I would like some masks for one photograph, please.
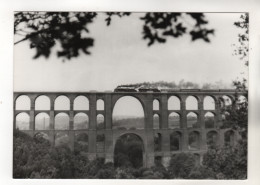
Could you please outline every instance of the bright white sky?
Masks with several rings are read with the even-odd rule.
[[[209,21],[208,27],[215,29],[215,36],[211,36],[211,43],[206,43],[202,41],[192,42],[189,35],[177,39],[169,38],[165,44],[157,44],[147,48],[147,41],[142,40],[142,21],[138,20],[141,15],[137,13],[120,19],[116,17],[112,20],[112,24],[108,27],[104,21],[105,17],[100,13],[94,23],[89,26],[90,34],[95,40],[94,46],[91,50],[92,55],[84,55],[69,61],[62,62],[62,58],[57,58],[55,52],[49,59],[41,58],[36,60],[32,59],[36,51],[30,49],[27,41],[14,46],[14,91],[84,91],[95,90],[99,91],[112,90],[118,85],[122,84],[137,83],[147,81],[174,81],[177,83],[182,79],[200,84],[221,81],[225,84],[229,84],[238,77],[241,77],[241,72],[246,72],[245,76],[247,77],[247,69],[242,61],[236,56],[232,56],[234,48],[230,45],[237,43],[237,36],[240,30],[233,25],[235,21],[239,20],[240,14],[228,13],[209,13],[205,15]]]

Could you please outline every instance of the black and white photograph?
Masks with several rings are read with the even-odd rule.
[[[85,12],[17,11],[14,14],[13,109],[13,179],[20,179],[191,179],[245,180],[248,176],[248,110],[249,22],[250,14],[246,12],[217,12],[213,13],[203,12]]]

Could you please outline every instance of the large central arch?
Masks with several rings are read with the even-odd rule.
[[[118,99],[115,104],[113,108],[112,115],[112,128],[115,129],[144,129],[145,127],[145,117],[144,108],[142,104],[136,97],[130,96],[123,96]]]
[[[114,149],[114,164],[116,167],[125,166],[123,165],[128,166],[130,165],[134,167],[134,168],[138,168],[144,166],[145,164],[146,159],[144,143],[143,139],[137,134],[133,133],[125,133],[116,138]]]

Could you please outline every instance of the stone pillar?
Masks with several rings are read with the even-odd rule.
[[[205,129],[201,129],[200,134],[200,150],[207,150],[207,141],[206,130]]]
[[[76,97],[72,96],[69,96],[70,104],[69,119],[69,130],[74,130],[74,113],[73,109],[74,99]]]
[[[203,101],[204,97],[202,96],[200,96],[198,101],[198,105],[199,119],[198,119],[200,123],[200,128],[203,129],[205,128],[205,124],[204,115],[205,114],[203,106]]]
[[[190,149],[188,148],[189,142],[188,144],[189,140],[189,134],[187,129],[184,129],[182,135],[182,151],[187,151]]]
[[[146,158],[145,164],[146,162],[145,167],[150,167],[154,165],[154,155],[155,157],[154,152],[154,134],[152,129],[147,129],[146,132],[146,140],[144,144],[145,144],[145,156],[146,154],[145,160]]]
[[[105,129],[112,129],[112,103],[111,94],[106,94],[105,97],[105,102],[104,100],[105,106]]]
[[[220,127],[222,124],[221,108],[220,102],[217,100],[220,98],[216,97],[215,104],[215,120],[214,127],[216,128],[220,128]]]
[[[93,129],[95,130],[97,125],[96,116],[97,116],[96,113],[96,94],[90,94],[89,99],[89,115],[90,113],[89,118],[90,125],[89,123],[89,129],[93,130]]]
[[[221,147],[223,147],[225,143],[224,132],[224,131],[222,128],[220,131],[219,129],[218,140],[218,145]]]
[[[52,147],[56,146],[55,145],[55,131],[54,130],[50,130],[48,136],[49,134],[49,140]]]
[[[29,129],[31,130],[35,130],[35,98],[30,98],[31,102],[30,111],[30,122]]]
[[[54,124],[55,120],[54,107],[54,105],[55,97],[51,96],[49,96],[50,100],[51,107],[50,108],[50,115],[49,113],[50,117],[50,130],[54,130],[55,126],[54,127],[55,122]]]
[[[108,162],[114,162],[114,154],[113,139],[113,130],[109,129],[110,130],[106,130],[105,135],[105,160],[106,164]]]
[[[75,138],[75,134],[73,130],[70,130],[69,133],[69,147],[72,152],[74,152],[74,148]]]
[[[96,113],[96,94],[90,94],[89,99],[89,115],[90,113],[89,120],[90,124],[89,125],[89,136],[88,134],[89,140],[88,149],[89,153],[88,156],[89,160],[94,160],[96,157],[96,147],[97,141],[96,143],[97,138],[96,127],[97,124]]]
[[[162,127],[160,128],[167,129],[168,129],[168,101],[167,96],[166,94],[162,94],[161,97],[161,99],[160,116],[161,114],[160,119],[161,117],[160,121],[162,122],[160,122]]]
[[[89,160],[93,160],[96,159],[96,143],[97,143],[96,141],[97,137],[96,130],[89,130],[88,135],[88,156]]]
[[[146,97],[146,99],[144,101],[144,108],[145,110],[144,109],[145,115],[145,129],[153,129],[153,98],[152,94],[148,94]]]
[[[181,126],[180,124],[181,128],[186,129],[187,129],[187,117],[186,113],[187,115],[186,106],[186,96],[181,96]]]

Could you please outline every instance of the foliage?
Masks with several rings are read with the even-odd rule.
[[[89,24],[94,22],[98,14],[94,12],[15,12],[14,33],[23,37],[22,39],[13,44],[17,44],[26,40],[29,40],[30,44],[30,48],[35,48],[36,52],[35,59],[41,56],[48,58],[54,46],[59,42],[61,46],[61,50],[57,52],[57,56],[67,59],[71,59],[73,57],[78,57],[81,51],[89,56],[90,53],[89,48],[94,47],[94,39],[89,36],[89,30],[88,28]],[[171,37],[177,38],[185,34],[189,33],[193,41],[201,39],[209,43],[209,35],[214,33],[214,29],[208,29],[206,26],[208,22],[206,20],[204,14],[200,13],[147,13],[139,19],[144,22],[143,31],[143,39],[149,40],[148,45],[149,46],[155,43],[166,43],[166,38]],[[108,27],[111,24],[112,16],[122,17],[131,15],[127,12],[109,12],[104,14],[107,16],[105,20]],[[189,18],[192,23],[185,24]]]
[[[173,155],[170,161],[170,166],[169,164],[168,170],[170,178],[179,179],[187,178],[189,174],[190,174],[192,170],[195,166],[195,158],[193,154],[183,153],[181,153],[177,155]]]
[[[238,35],[238,39],[239,45],[235,45],[236,47],[235,51],[234,49],[234,54],[239,56],[241,60],[242,60],[246,63],[244,64],[247,65],[249,64],[248,52],[249,52],[248,44],[249,46],[249,14],[247,13],[243,13],[245,14],[242,14],[239,21],[234,23],[235,26],[243,30],[245,32],[243,33]]]
[[[242,140],[234,147],[227,145],[223,148],[213,148],[209,149],[207,153],[204,156],[203,163],[206,168],[211,171],[215,173],[217,179],[246,179],[247,175],[247,142],[246,140]]]

